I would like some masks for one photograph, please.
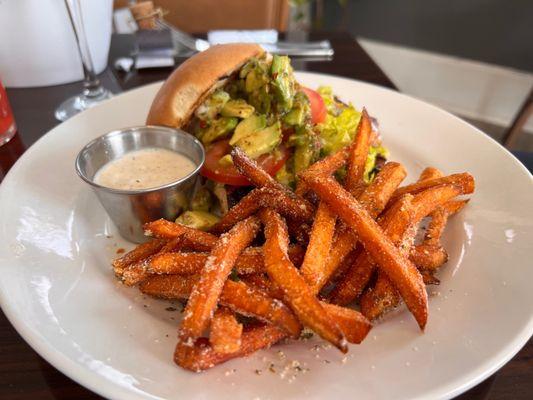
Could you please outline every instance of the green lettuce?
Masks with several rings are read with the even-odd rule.
[[[389,153],[387,149],[380,145],[374,147],[370,147],[367,159],[365,164],[364,179],[365,182],[368,183],[372,182],[374,178],[378,171],[376,167],[376,162],[378,158],[382,158],[386,159],[389,157]]]
[[[354,108],[352,104],[346,105],[337,100],[334,96],[330,87],[318,87],[318,92],[324,101],[328,113],[325,121],[317,126],[318,131],[322,142],[322,157],[330,154],[351,143],[354,139],[359,122],[362,114]],[[385,147],[379,145],[370,147],[365,166],[364,181],[369,184],[374,178],[378,171],[376,167],[376,162],[378,158],[388,159],[389,153]],[[344,171],[338,171],[338,175],[342,178]]]
[[[325,121],[316,127],[322,142],[322,154],[327,155],[332,153],[349,144],[353,141],[359,121],[361,117],[361,113],[354,108],[351,104],[345,105],[337,101],[332,94],[331,88],[327,87],[319,87],[318,92],[324,101],[328,112]]]

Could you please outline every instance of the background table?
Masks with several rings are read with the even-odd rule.
[[[50,399],[62,400],[67,399],[102,399],[74,382],[50,365],[28,346],[9,323],[3,313],[0,312],[0,399],[29,399],[33,400]],[[23,89],[11,89],[6,92],[13,109],[19,132],[7,145],[0,147],[0,181],[23,152],[44,134],[59,123],[54,118],[55,107],[64,99],[80,92],[81,83],[50,87]],[[365,81],[394,89],[394,85],[369,56],[348,34],[315,32],[310,35],[311,40],[330,39],[335,50],[335,55],[332,61],[293,61],[295,69],[332,74]],[[533,392],[533,341],[531,341],[506,365],[495,374],[458,398],[462,400],[483,399],[531,399]],[[115,93],[164,79],[169,75],[171,69],[153,69],[140,72],[120,73],[109,67],[101,76],[103,83]],[[128,35],[114,35],[112,42],[110,56],[110,66],[117,57],[129,55],[133,46],[133,37]]]

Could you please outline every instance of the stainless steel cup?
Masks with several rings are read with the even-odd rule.
[[[93,188],[103,206],[123,237],[128,240],[137,243],[146,241],[143,231],[142,225],[147,222],[162,218],[173,220],[183,211],[194,191],[200,169],[204,163],[205,157],[204,149],[201,143],[192,135],[180,130],[156,126],[137,126],[110,132],[88,143],[77,156],[75,165],[78,175]],[[186,156],[196,164],[196,169],[188,175],[181,179],[156,188],[140,190],[121,190],[104,187],[94,182],[94,178],[98,170],[107,163],[120,157],[129,152],[146,148],[163,148],[175,151]]]

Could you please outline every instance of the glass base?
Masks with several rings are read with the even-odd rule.
[[[55,114],[55,118],[60,121],[64,121],[81,112],[98,104],[107,99],[111,98],[113,94],[104,88],[99,95],[92,97],[88,97],[82,94],[72,97],[66,100],[56,109]]]

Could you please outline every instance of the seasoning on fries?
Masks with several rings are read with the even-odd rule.
[[[200,273],[198,282],[193,287],[184,312],[184,316],[179,329],[179,337],[181,342],[190,343],[202,335],[208,327],[224,285],[239,255],[252,241],[259,229],[259,220],[253,216],[236,224],[228,233],[221,235],[213,248]]]

